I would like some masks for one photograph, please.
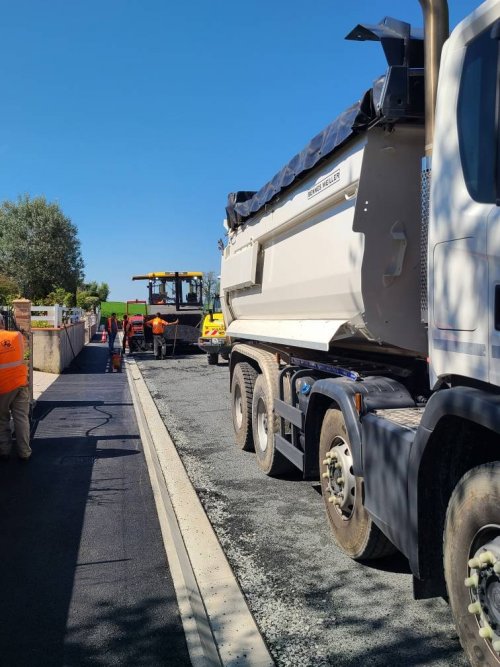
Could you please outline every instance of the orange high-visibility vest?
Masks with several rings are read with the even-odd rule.
[[[107,331],[110,333],[114,333],[116,334],[118,330],[118,324],[116,319],[110,316],[107,320]]]
[[[161,335],[164,331],[164,330],[168,325],[163,319],[156,317],[151,321],[152,330],[154,335]]]
[[[0,394],[4,394],[26,385],[28,381],[28,369],[24,361],[24,339],[20,332],[0,330]]]

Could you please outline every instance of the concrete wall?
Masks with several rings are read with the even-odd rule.
[[[32,328],[33,342],[33,368],[40,371],[52,373],[60,373],[70,364],[73,359],[81,350],[85,344],[86,332],[85,322],[79,322],[60,329],[47,328],[47,329]]]
[[[93,337],[97,332],[97,325],[95,316],[91,316],[89,317],[85,317],[84,321],[85,325],[85,344],[86,344],[92,341]]]

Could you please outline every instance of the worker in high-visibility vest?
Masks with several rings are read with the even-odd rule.
[[[12,444],[10,422],[12,416],[15,428],[17,456],[24,461],[28,461],[31,455],[29,414],[30,398],[28,383],[28,368],[24,361],[24,342],[23,335],[16,331],[6,331],[3,317],[0,314],[0,460],[5,461],[9,460]]]
[[[108,334],[108,342],[109,350],[110,354],[113,354],[114,346],[115,339],[118,332],[118,322],[116,317],[116,313],[112,313],[110,317],[107,318],[106,326],[106,330]]]
[[[160,349],[161,351],[161,357],[166,358],[166,341],[164,335],[165,327],[176,325],[179,323],[178,319],[174,322],[167,322],[161,318],[161,314],[158,312],[155,318],[146,322],[146,326],[152,327],[155,359],[160,359]]]
[[[124,314],[122,324],[123,337],[122,344],[122,351],[124,355],[126,348],[126,343],[129,342],[129,350],[130,348],[130,340],[129,340],[131,332],[132,326],[128,316],[128,314]]]

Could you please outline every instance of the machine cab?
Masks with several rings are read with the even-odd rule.
[[[192,309],[201,310],[203,306],[203,274],[200,272],[157,272],[138,276],[133,276],[133,280],[148,280],[148,301],[150,306],[170,306],[174,307],[176,311],[187,309]]]

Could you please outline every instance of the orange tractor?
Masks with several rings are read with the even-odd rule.
[[[147,302],[139,300],[126,301],[126,311],[130,327],[128,339],[129,348],[130,352],[146,350],[145,329],[145,321],[147,317]],[[131,306],[139,306],[139,309],[144,311],[142,313],[138,312],[138,307],[133,308],[133,313]]]

